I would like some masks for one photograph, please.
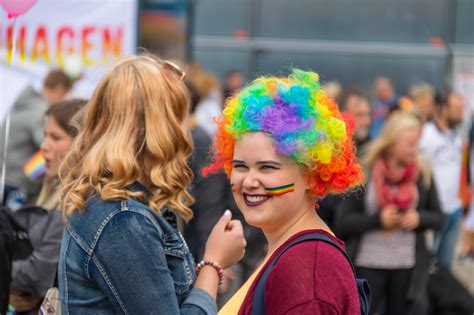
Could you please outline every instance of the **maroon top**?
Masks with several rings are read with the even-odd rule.
[[[282,255],[269,274],[267,279],[265,297],[266,313],[274,315],[283,314],[293,314],[356,315],[360,314],[359,298],[354,275],[350,265],[345,256],[334,246],[322,241],[305,241],[290,248]],[[302,231],[292,236],[274,252],[252,284],[239,311],[239,315],[251,315],[252,300],[257,283],[266,267],[281,250],[294,239],[303,235],[316,232],[322,233],[332,238],[344,249],[344,243],[325,231],[320,229]]]

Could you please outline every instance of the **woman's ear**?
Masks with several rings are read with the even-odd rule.
[[[307,193],[311,191],[311,188],[309,182],[309,173],[310,171],[308,167],[307,166],[303,166],[302,169],[303,174],[306,179],[304,183],[304,188]]]

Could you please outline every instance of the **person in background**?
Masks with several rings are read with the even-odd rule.
[[[383,76],[379,76],[374,82],[374,87],[376,99],[372,107],[373,120],[373,124],[371,128],[370,135],[373,138],[377,137],[380,131],[383,126],[385,120],[385,116],[390,112],[391,108],[397,106],[399,103],[399,96],[395,92],[393,85],[389,78]]]
[[[341,99],[342,89],[342,88],[341,84],[337,81],[330,81],[323,84],[323,89],[326,91],[327,95],[336,101],[336,103],[339,103]]]
[[[225,78],[224,95],[224,99],[226,99],[231,96],[239,92],[241,89],[243,85],[243,77],[241,72],[237,70],[232,70],[227,73]]]
[[[414,103],[414,111],[419,115],[423,122],[429,121],[433,119],[434,109],[435,109],[434,104],[434,100],[435,92],[432,86],[424,82],[414,85],[410,88],[409,95]]]
[[[72,81],[62,70],[54,69],[49,72],[44,79],[42,89],[40,93],[35,90],[32,86],[28,86],[21,92],[14,105],[10,113],[10,129],[7,149],[6,166],[6,183],[4,199],[3,203],[14,211],[23,205],[34,200],[37,196],[41,187],[41,180],[32,181],[23,172],[23,167],[27,162],[38,150],[43,140],[43,128],[42,128],[44,113],[50,104],[60,101],[72,87]]]
[[[464,102],[462,97],[454,91],[450,91],[449,93],[445,94],[440,93],[436,96],[434,117],[433,121],[429,122],[424,126],[420,144],[421,150],[430,158],[434,177],[438,191],[442,211],[447,216],[442,230],[437,236],[435,242],[435,249],[438,260],[446,268],[451,268],[460,228],[463,214],[462,201],[460,197],[461,167],[462,162],[463,140],[461,126],[464,116]]]
[[[213,120],[220,115],[223,104],[223,98],[221,86],[216,76],[202,69],[201,65],[195,62],[193,62],[188,65],[188,70],[189,76],[187,75],[185,79],[189,84],[191,84],[196,91],[199,99],[194,115],[199,126],[204,129],[210,138],[214,140],[214,135],[216,131],[216,126]]]
[[[222,99],[221,88],[218,79],[211,73],[204,72],[200,76],[198,83],[196,86],[199,94],[200,94],[200,101],[197,106],[195,113],[198,123],[208,134],[213,140],[216,130],[216,126],[213,120],[218,116],[219,116],[222,109]]]
[[[354,139],[357,149],[358,154],[359,154],[363,146],[367,144],[370,140],[370,136],[369,133],[372,121],[371,114],[370,104],[368,99],[362,90],[354,88],[344,91],[343,95],[341,104],[342,104],[341,110],[345,112],[350,113],[354,116],[355,120],[355,126]]]
[[[420,157],[418,144],[422,129],[420,121],[414,115],[399,112],[392,114],[385,124],[379,136],[368,147],[363,159],[367,174],[367,184],[361,189],[360,193],[345,197],[338,207],[335,228],[337,235],[345,241],[348,253],[355,262],[358,277],[367,279],[371,287],[372,299],[370,314],[398,315],[408,313],[410,303],[425,303],[422,309],[426,309],[428,272],[432,256],[425,243],[424,232],[429,229],[441,229],[443,217],[439,204],[436,188],[431,176],[430,171]]]
[[[60,199],[58,171],[62,158],[69,149],[78,130],[70,126],[71,118],[84,107],[87,101],[79,99],[72,99],[55,103],[46,110],[45,117],[44,131],[45,137],[41,145],[46,163],[46,175],[44,179],[42,188],[35,207],[24,207],[14,212],[14,218],[28,232],[29,238],[33,246],[33,252],[27,258],[13,261],[12,268],[10,302],[16,310],[17,314],[37,314],[39,305],[47,290],[52,287],[56,274],[63,228],[61,214],[58,208]]]
[[[365,146],[370,142],[369,132],[372,120],[369,100],[362,90],[356,88],[352,88],[343,92],[340,108],[342,112],[353,114],[355,126],[354,133],[354,141],[358,158],[360,158]],[[336,213],[339,204],[342,200],[343,196],[335,194],[330,194],[319,200],[319,206],[317,210],[319,215],[330,228],[334,228]]]
[[[460,260],[469,260],[474,261],[474,192],[474,128],[474,123],[471,118],[471,127],[469,131],[469,135],[465,149],[465,159],[463,160],[463,164],[462,172],[464,172],[465,183],[467,191],[467,195],[471,197],[467,206],[466,212],[467,212],[464,225],[463,238],[463,245]]]

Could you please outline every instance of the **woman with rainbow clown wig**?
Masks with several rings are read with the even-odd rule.
[[[235,200],[248,223],[262,229],[268,241],[269,252],[263,264],[225,306],[221,309],[220,314],[255,314],[254,305],[258,298],[254,299],[257,285],[268,265],[288,244],[307,235],[317,233],[329,238],[340,247],[345,248],[315,211],[317,198],[333,192],[342,192],[361,183],[363,179],[361,167],[357,164],[352,139],[353,125],[340,113],[336,104],[320,87],[318,74],[294,69],[288,78],[262,77],[257,79],[228,101],[221,118],[217,120],[218,130],[216,137],[213,163],[203,170],[204,175],[223,168],[230,179]],[[311,240],[294,245],[282,254],[271,269],[266,279],[263,297],[266,314],[359,314],[360,308],[356,284],[350,262],[338,248],[323,241]]]

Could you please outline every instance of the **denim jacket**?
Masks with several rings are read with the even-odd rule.
[[[193,258],[176,227],[176,216],[170,209],[163,209],[160,216],[144,204],[134,199],[111,201],[102,200],[98,195],[88,199],[84,213],[77,212],[67,217],[61,248],[59,267],[59,287],[63,313],[65,314],[217,314],[217,307],[215,301],[206,291],[192,287],[196,277]],[[134,191],[147,191],[144,187],[137,182],[128,187]]]

